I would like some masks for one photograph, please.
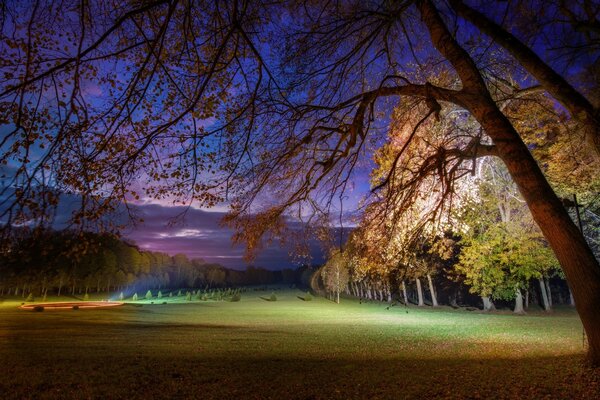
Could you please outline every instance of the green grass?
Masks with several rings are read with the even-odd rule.
[[[293,291],[277,292],[277,302],[266,302],[258,296],[268,296],[269,292],[245,292],[240,302],[186,301],[164,297],[152,304],[144,300],[118,308],[99,310],[27,312],[15,308],[21,302],[5,301],[0,305],[0,392],[3,398],[145,398],[255,399],[406,398],[600,398],[600,371],[584,367],[581,324],[574,310],[562,309],[550,315],[538,313],[521,316],[460,311],[443,308],[437,310],[397,307],[387,310],[384,304],[365,304],[343,299],[340,306],[319,297],[308,303],[297,298],[305,293]]]

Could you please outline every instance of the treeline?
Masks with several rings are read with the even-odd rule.
[[[340,296],[360,299],[364,301],[427,307],[449,306],[455,308],[481,309],[489,311],[499,308],[511,308],[518,313],[526,312],[532,305],[550,312],[556,304],[574,306],[574,301],[568,285],[562,274],[557,270],[523,279],[519,285],[519,299],[513,291],[504,290],[502,294],[478,293],[457,269],[458,257],[445,260],[429,258],[423,258],[423,264],[410,266],[402,265],[383,271],[370,271],[365,273],[358,270],[353,254],[334,251],[327,263],[316,271],[311,280],[311,288],[317,293],[334,301],[340,302]],[[498,276],[485,278],[490,286]]]
[[[49,294],[82,294],[92,292],[139,292],[152,289],[240,287],[249,285],[286,284],[307,285],[312,270],[307,267],[272,271],[258,267],[249,267],[244,271],[229,269],[219,264],[208,263],[201,259],[190,259],[184,254],[169,255],[161,252],[145,251],[130,243],[110,234],[80,233],[50,230],[30,232],[24,230],[15,232],[9,243],[3,243],[0,255],[0,295],[30,294],[42,295]]]

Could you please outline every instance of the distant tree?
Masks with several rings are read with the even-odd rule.
[[[339,305],[340,299],[340,294],[346,287],[349,281],[348,260],[343,253],[336,249],[332,251],[326,264],[322,267],[321,272],[322,279],[326,289],[334,295],[335,300]]]

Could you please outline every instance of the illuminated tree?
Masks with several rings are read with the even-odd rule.
[[[399,102],[411,106],[419,115],[409,132],[417,132],[438,116],[454,133],[424,154],[413,167],[414,179],[406,181],[396,200],[409,203],[432,174],[436,176],[438,205],[448,204],[455,180],[466,173],[463,162],[494,154],[503,161],[562,267],[571,287],[589,340],[591,361],[600,363],[600,266],[531,154],[512,115],[501,106],[509,98],[549,97],[560,103],[577,128],[575,132],[592,152],[599,147],[598,111],[560,68],[564,65],[550,48],[580,49],[580,63],[593,66],[597,52],[597,16],[574,4],[557,1],[544,2],[543,15],[523,2],[480,2],[413,0],[387,2],[350,0],[324,6],[319,2],[260,2],[256,1],[198,2],[158,0],[147,2],[125,2],[119,9],[103,2],[75,3],[66,8],[62,2],[8,2],[1,16],[3,61],[1,68],[0,114],[6,133],[0,142],[0,163],[11,169],[2,190],[1,221],[50,225],[49,213],[64,194],[74,195],[79,203],[70,222],[83,229],[109,221],[101,216],[142,197],[170,198],[183,203],[210,206],[224,199],[232,200],[232,212],[227,222],[238,230],[235,240],[245,241],[250,251],[260,248],[262,240],[282,238],[287,214],[324,216],[342,197],[364,155],[385,140],[390,109]],[[557,46],[542,39],[556,37],[573,37],[578,46]],[[392,172],[378,184],[380,191],[394,179]],[[402,145],[393,160],[405,161]],[[411,143],[417,134],[404,136],[404,143]],[[458,108],[460,115],[447,112]]]
[[[332,251],[327,262],[320,271],[321,277],[327,291],[333,294],[335,300],[339,305],[340,299],[340,294],[347,286],[349,280],[348,263],[348,259],[345,254],[336,249]]]

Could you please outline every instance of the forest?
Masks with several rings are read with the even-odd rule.
[[[0,296],[20,296],[25,299],[31,293],[33,298],[42,299],[49,295],[69,295],[81,298],[88,293],[104,293],[108,296],[117,296],[122,292],[127,298],[136,293],[141,295],[148,290],[161,290],[166,291],[196,288],[209,289],[276,284],[297,285],[307,286],[311,272],[310,268],[300,267],[294,270],[287,268],[276,271],[251,266],[243,270],[228,269],[218,264],[209,264],[200,259],[190,259],[184,254],[169,255],[165,253],[141,250],[133,244],[110,234],[80,233],[69,231],[49,231],[43,233],[15,235],[13,240],[0,257]]]

